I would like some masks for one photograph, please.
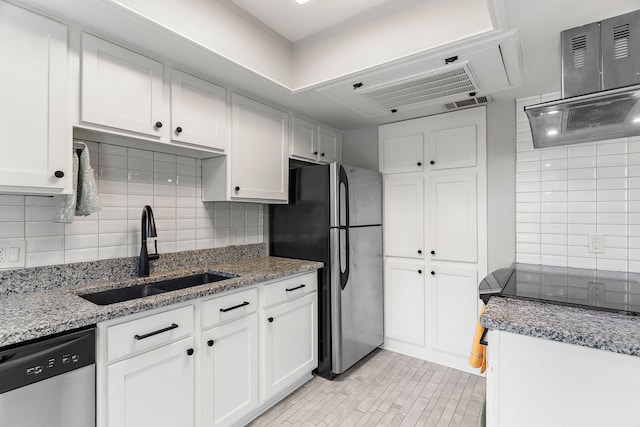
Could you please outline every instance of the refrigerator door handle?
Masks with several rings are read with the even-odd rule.
[[[340,285],[342,290],[346,287],[349,275],[349,264],[350,266],[349,251],[350,246],[349,243],[349,221],[350,217],[349,212],[349,190],[347,174],[342,165],[340,165],[338,186],[339,190],[339,201],[344,201],[345,217],[345,222],[344,226],[345,234],[345,265],[343,271],[342,261],[342,257],[340,257]],[[342,212],[340,208],[339,216],[339,220]],[[344,190],[344,198],[342,198],[342,193]],[[339,223],[341,231],[343,226]]]

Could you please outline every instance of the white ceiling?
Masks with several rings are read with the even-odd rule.
[[[235,4],[290,41],[295,42],[322,31],[372,9],[381,4],[392,0],[311,0],[300,7],[294,0],[230,0]]]

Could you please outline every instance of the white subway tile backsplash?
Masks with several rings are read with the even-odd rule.
[[[517,131],[516,140],[517,152],[516,163],[516,258],[518,262],[534,263],[581,268],[593,268],[623,271],[640,271],[640,137],[623,138],[535,150],[531,150],[530,134],[526,126],[526,118],[522,112],[524,106],[542,99],[553,99],[559,93],[553,93],[516,100]],[[605,239],[605,252],[597,254],[588,252],[589,234],[602,234]]]

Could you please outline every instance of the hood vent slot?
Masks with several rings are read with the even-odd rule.
[[[630,34],[629,27],[629,23],[621,26],[615,27],[613,32],[614,46],[614,55],[615,59],[621,59],[625,58],[629,56],[630,52],[629,46],[630,42],[629,38]]]
[[[369,88],[365,86],[355,89],[357,94],[374,102],[380,106],[388,110],[424,103],[436,99],[479,91],[478,85],[466,62],[458,65],[450,65],[427,74],[418,75],[413,77]]]
[[[582,35],[581,36],[575,37],[571,40],[571,48],[573,60],[573,68],[578,69],[584,67],[586,62],[586,36]]]

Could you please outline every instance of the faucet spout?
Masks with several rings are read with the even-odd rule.
[[[153,212],[150,206],[146,205],[142,210],[141,225],[141,247],[138,268],[138,277],[144,277],[149,276],[149,261],[159,259],[159,256],[157,248],[157,240],[154,241],[155,253],[150,255],[147,249],[147,237],[157,238],[157,232]]]

